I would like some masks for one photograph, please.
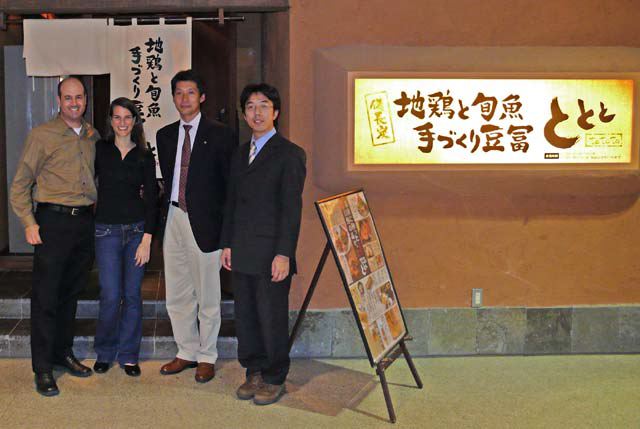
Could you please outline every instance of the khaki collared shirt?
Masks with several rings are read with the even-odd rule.
[[[24,147],[10,191],[10,201],[15,212],[25,227],[36,224],[33,212],[33,202],[44,202],[72,206],[87,206],[95,203],[97,196],[94,174],[95,143],[99,138],[99,133],[89,124],[83,121],[81,132],[79,136],[59,116],[54,119],[33,129],[27,138]],[[35,183],[36,191],[32,198],[32,189]]]

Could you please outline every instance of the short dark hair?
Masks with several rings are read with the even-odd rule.
[[[277,89],[273,86],[266,83],[261,83],[255,84],[248,84],[243,90],[240,97],[240,105],[243,115],[245,111],[245,106],[248,100],[252,94],[257,93],[261,93],[271,101],[273,105],[275,111],[281,111],[281,101],[279,93]]]
[[[115,139],[114,131],[111,125],[111,119],[113,115],[114,109],[117,106],[124,108],[132,114],[134,121],[134,125],[131,134],[131,140],[141,149],[141,153],[145,153],[148,149],[143,127],[143,120],[137,107],[133,101],[125,97],[120,97],[112,100],[109,110],[108,125],[105,139],[110,142],[113,143]]]
[[[69,80],[74,79],[80,82],[83,88],[84,94],[86,97],[87,95],[87,89],[85,84],[83,80],[80,76],[75,75],[71,75],[63,79],[58,83],[57,90],[58,97],[61,97],[61,88],[64,83]]]
[[[176,86],[178,82],[185,81],[193,81],[197,86],[198,90],[201,95],[205,94],[205,87],[203,82],[200,76],[195,72],[191,69],[187,70],[179,71],[171,80],[171,87],[172,95],[174,95]]]

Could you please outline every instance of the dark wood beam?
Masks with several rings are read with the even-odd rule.
[[[13,15],[46,13],[63,14],[134,14],[138,13],[153,14],[178,14],[216,11],[219,7],[229,12],[262,12],[287,10],[289,6],[289,0],[160,0],[105,0],[92,2],[84,0],[0,0],[0,12]]]

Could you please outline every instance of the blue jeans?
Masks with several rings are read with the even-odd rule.
[[[120,365],[138,362],[142,333],[142,310],[141,285],[144,273],[144,266],[135,266],[135,254],[144,233],[144,222],[128,224],[95,224],[95,235],[96,257],[99,272],[100,298],[99,315],[94,346],[98,361],[110,363],[117,358]]]

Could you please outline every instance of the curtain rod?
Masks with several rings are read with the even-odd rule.
[[[133,19],[137,19],[138,24],[145,23],[154,24],[159,22],[162,17],[166,24],[172,24],[185,23],[187,18],[188,17],[171,17],[149,16],[138,16],[136,17],[108,17],[114,19],[114,25],[130,25]],[[246,18],[243,16],[224,16],[222,17],[191,17],[192,21],[216,21],[220,24],[221,22],[243,22]]]
[[[133,19],[136,19],[139,24],[158,24],[163,17],[165,24],[178,24],[186,22],[187,17],[179,16],[142,15],[138,16],[128,16],[124,17],[113,16],[94,18],[97,19],[114,19],[114,25],[131,25]],[[218,16],[212,17],[191,17],[192,21],[214,21],[221,25],[227,22],[245,22],[245,16],[225,16],[223,9],[218,9]],[[0,12],[0,30],[6,30],[8,24],[15,24],[22,25],[24,18],[15,18],[7,19],[5,12]],[[82,19],[81,17],[67,18],[61,16],[54,19]]]

